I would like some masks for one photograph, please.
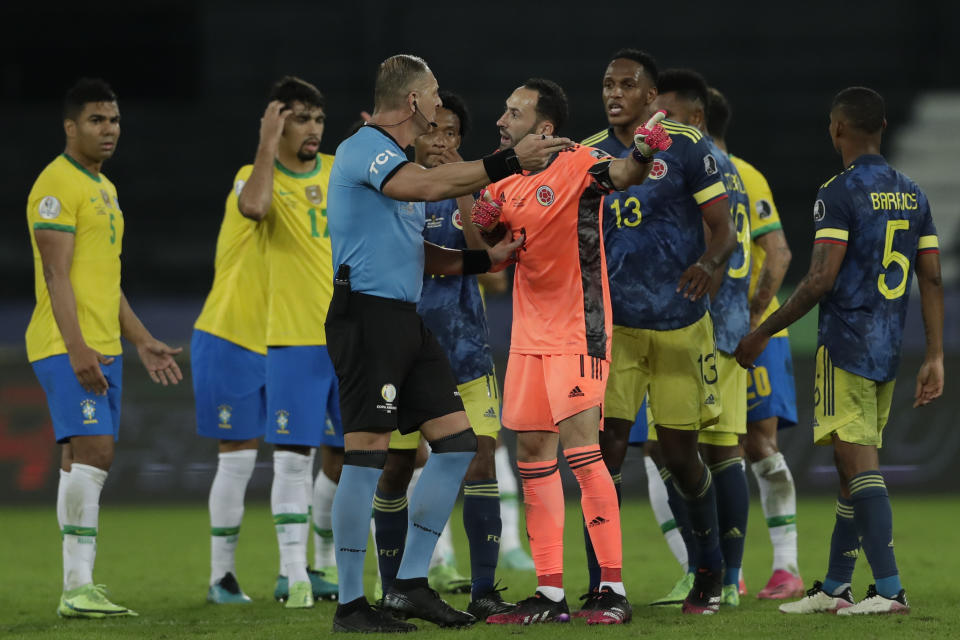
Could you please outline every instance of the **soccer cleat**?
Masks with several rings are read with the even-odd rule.
[[[649,603],[650,606],[681,606],[694,584],[694,572],[688,572],[679,580],[668,594],[662,598]]]
[[[339,604],[336,610],[333,621],[333,632],[374,633],[398,633],[409,632],[417,630],[416,625],[395,619],[386,611],[372,607],[363,596],[347,604]]]
[[[312,608],[314,605],[314,599],[311,586],[309,581],[294,582],[290,587],[288,596],[284,604],[285,608],[289,609]]]
[[[504,553],[500,559],[499,566],[503,568],[516,570],[535,571],[535,566],[531,557],[522,547],[517,547]]]
[[[214,604],[243,604],[250,603],[251,599],[242,591],[234,575],[228,571],[224,576],[208,589],[207,602]]]
[[[518,605],[509,602],[505,602],[500,594],[507,588],[497,589],[496,585],[492,590],[472,600],[468,606],[467,611],[469,613],[479,620],[486,620],[489,616],[512,612]]]
[[[326,581],[334,584],[338,584],[338,568],[334,565],[326,566],[320,567],[317,573]]]
[[[586,624],[624,624],[630,622],[632,618],[632,608],[626,597],[618,594],[608,587],[602,587],[594,601],[594,608],[585,618]]]
[[[471,580],[459,574],[455,566],[447,564],[441,564],[429,569],[428,578],[430,587],[438,592],[451,594],[462,593],[469,593],[471,589]]]
[[[575,618],[587,618],[592,612],[596,610],[596,606],[600,596],[599,591],[591,591],[580,596],[579,600],[583,601],[583,604],[579,610],[570,615]]]
[[[887,598],[877,593],[875,585],[870,585],[865,598],[858,603],[836,610],[837,615],[897,614],[907,614],[911,611],[905,596],[905,592],[902,588],[894,598]]]
[[[438,593],[426,584],[426,579],[423,579],[424,584],[410,587],[399,587],[396,581],[384,596],[381,609],[402,620],[410,618],[417,618],[432,622],[443,628],[457,628],[466,627],[474,624],[477,620],[474,616],[466,612],[460,611],[452,607],[440,598]]]
[[[335,582],[327,581],[325,572],[321,571],[308,570],[308,575],[312,589],[313,597],[316,600],[336,600],[338,596],[338,586]],[[289,588],[287,576],[278,575],[274,593],[275,600],[282,602],[287,601]]]
[[[722,590],[720,604],[734,607],[739,606],[740,600],[739,585],[734,585],[723,585]]]
[[[796,601],[782,604],[778,608],[780,612],[790,614],[829,613],[836,613],[855,604],[851,590],[848,586],[840,595],[830,595],[823,591],[821,581],[815,581],[812,588],[807,591],[804,597]]]
[[[747,595],[748,593],[742,568],[740,571],[738,585],[738,594],[741,596]],[[802,581],[801,586],[802,588]]]
[[[701,568],[695,571],[693,585],[682,605],[682,612],[686,614],[707,615],[718,613],[722,592],[722,581],[720,572]]]
[[[59,617],[82,618],[101,618],[131,616],[139,616],[136,612],[111,602],[106,596],[106,586],[88,584],[62,593],[57,612]]]
[[[535,592],[534,595],[519,602],[514,610],[510,612],[491,616],[486,619],[487,624],[503,624],[526,625],[553,622],[569,622],[571,618],[565,598],[556,603],[539,592]]]
[[[797,575],[783,569],[777,569],[772,575],[767,584],[757,595],[757,599],[785,599],[799,597],[803,595],[804,591],[802,579]]]

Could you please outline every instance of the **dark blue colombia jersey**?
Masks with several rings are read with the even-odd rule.
[[[729,198],[730,210],[736,232],[737,244],[727,263],[727,267],[720,288],[710,304],[717,347],[722,352],[732,354],[741,338],[749,332],[750,325],[748,295],[751,265],[750,247],[751,233],[749,218],[749,198],[738,171],[726,153],[719,148],[708,135],[704,137],[717,161]]]
[[[927,198],[914,182],[888,165],[881,155],[862,155],[844,171],[821,186],[814,206],[815,242],[846,245],[846,252],[832,289],[820,302],[818,344],[826,346],[834,366],[878,382],[893,380],[898,369],[903,330],[915,260],[920,253],[938,251],[938,241]]]
[[[605,196],[603,206],[603,228],[614,320],[615,325],[656,330],[673,330],[688,326],[701,318],[708,309],[707,295],[696,301],[685,300],[676,290],[681,274],[699,259],[705,249],[701,208],[727,197],[719,164],[704,137],[697,129],[664,119],[663,124],[674,140],[670,150],[657,153],[649,176],[642,184]],[[609,129],[586,139],[583,143],[601,149],[615,157],[626,157],[633,149],[622,144]]]
[[[491,371],[493,366],[484,307],[476,276],[441,276],[425,275],[421,298],[416,308],[427,326],[436,337],[447,354],[458,384],[482,377]],[[438,202],[426,203],[424,239],[434,244],[453,249],[465,249],[466,245],[460,216],[455,198]]]

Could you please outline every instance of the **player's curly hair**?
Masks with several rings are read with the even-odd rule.
[[[63,116],[65,120],[76,120],[80,115],[85,105],[89,103],[104,102],[113,102],[117,101],[117,95],[106,81],[100,78],[81,77],[68,91],[65,96],[63,106]]]
[[[709,105],[708,86],[703,76],[694,70],[674,68],[661,72],[658,79],[658,89],[661,94],[676,92],[681,98],[691,101],[700,101],[705,111]]]
[[[708,87],[708,101],[706,112],[707,127],[709,135],[718,140],[725,140],[728,127],[732,115],[729,103],[723,94],[717,89],[713,87]]]
[[[458,94],[447,90],[439,90],[439,96],[443,104],[443,108],[449,109],[456,115],[459,121],[459,132],[461,139],[465,138],[470,128],[471,122],[470,114],[465,102]]]
[[[272,86],[268,96],[268,102],[281,101],[288,107],[292,108],[293,102],[300,102],[309,107],[317,107],[325,110],[326,103],[325,98],[316,86],[300,78],[288,75],[283,77]]]
[[[608,67],[614,60],[621,59],[628,59],[640,64],[645,74],[655,86],[657,86],[659,73],[656,61],[652,55],[639,49],[631,48],[622,48],[614,53],[608,62]]]
[[[567,97],[563,89],[556,83],[548,79],[540,78],[529,78],[524,82],[523,87],[538,92],[538,99],[536,107],[536,111],[539,120],[547,120],[554,124],[554,134],[558,133],[566,123],[569,115],[569,105]]]
[[[425,60],[416,56],[405,54],[398,54],[386,59],[380,64],[376,79],[374,94],[374,111],[389,110],[403,107],[407,96],[413,88],[430,70]]]
[[[838,109],[842,111],[848,122],[855,128],[867,134],[875,134],[883,129],[885,121],[885,105],[882,96],[874,90],[866,87],[854,86],[840,91],[833,99],[831,111]]]

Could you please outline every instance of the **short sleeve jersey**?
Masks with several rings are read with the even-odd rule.
[[[846,252],[832,289],[820,302],[818,344],[827,347],[834,366],[869,379],[880,382],[894,380],[899,362],[901,342],[915,260],[919,254],[938,251],[938,240],[927,197],[912,180],[894,169],[879,155],[864,155],[857,158],[846,170],[820,187],[814,207],[815,243],[846,244]]]
[[[609,162],[608,153],[589,147],[574,145],[556,155],[546,168],[538,172],[513,175],[491,185],[491,193],[503,206],[501,218],[515,233],[526,230],[526,245],[519,253],[513,288],[513,320],[510,350],[514,353],[539,355],[578,354],[609,359],[609,340],[612,333],[610,297],[600,225],[600,207],[605,190],[589,171],[598,161]]]
[[[424,269],[423,230],[425,222],[424,203],[395,201],[382,193],[383,187],[408,160],[404,151],[392,137],[379,127],[367,125],[340,144],[337,150],[331,177],[328,211],[328,220],[333,250],[333,264],[335,271],[342,263],[350,266],[351,290],[366,294],[415,303],[420,299]]]
[[[26,331],[26,347],[30,362],[67,352],[60,330],[53,315],[50,297],[43,274],[43,265],[34,234],[39,230],[52,230],[74,234],[74,250],[69,277],[75,296],[78,321],[83,339],[90,347],[104,355],[118,355],[122,353],[119,314],[121,291],[121,254],[124,222],[115,187],[104,174],[94,175],[68,155],[62,153],[41,172],[30,191],[27,204],[27,219],[34,261],[36,305]]]
[[[243,216],[238,207],[239,196],[253,169],[252,165],[246,165],[238,171],[226,200],[224,215],[217,238],[214,281],[200,314],[195,324],[196,328],[258,353],[266,354],[267,276],[258,223]]]
[[[757,240],[766,234],[783,228],[779,217],[768,182],[761,172],[749,163],[738,157],[730,155],[730,158],[740,175],[749,200],[748,208],[750,221],[751,245],[751,265],[750,282],[747,299],[751,299],[756,289],[758,277],[764,263],[766,252]],[[779,308],[779,303],[775,295],[760,318],[761,322]],[[788,335],[788,331],[785,327],[773,337],[783,337]]]
[[[267,346],[302,346],[326,344],[324,324],[333,291],[333,277],[330,236],[327,226],[327,192],[334,157],[318,153],[315,169],[304,173],[294,173],[276,161],[273,174],[273,192],[270,210],[261,223],[261,237],[267,272],[267,299],[266,342]]]
[[[674,142],[669,150],[657,153],[649,175],[642,184],[608,195],[603,201],[603,232],[608,261],[614,323],[624,327],[658,330],[673,330],[688,326],[701,318],[707,311],[707,296],[691,302],[675,291],[683,272],[697,261],[705,250],[701,208],[728,198],[719,164],[699,130],[666,119],[662,123]],[[624,145],[611,133],[595,144],[612,155],[625,157],[633,151]]]
[[[729,199],[730,211],[734,223],[737,243],[727,263],[727,268],[720,287],[710,303],[712,319],[714,323],[717,348],[724,353],[732,354],[741,338],[749,332],[750,327],[748,293],[751,269],[751,244],[748,196],[738,171],[726,153],[717,146],[707,135],[706,140],[711,148],[711,155],[717,159]]]
[[[422,294],[417,310],[427,327],[435,336],[447,355],[458,384],[477,379],[492,371],[493,365],[491,352],[488,342],[488,330],[483,301],[476,276],[444,276],[425,274],[423,280]],[[462,229],[461,216],[454,199],[425,204],[426,222],[422,237],[429,242],[451,249],[466,249],[466,243]]]

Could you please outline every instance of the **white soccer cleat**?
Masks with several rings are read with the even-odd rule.
[[[893,598],[888,598],[878,594],[874,585],[870,585],[866,597],[858,603],[837,611],[838,615],[896,614],[907,614],[911,611],[903,589]]]
[[[834,596],[830,595],[823,591],[821,581],[815,581],[813,587],[807,591],[805,596],[801,599],[793,602],[783,604],[778,607],[780,612],[789,614],[838,613],[855,605],[851,590],[848,586],[841,594]]]

